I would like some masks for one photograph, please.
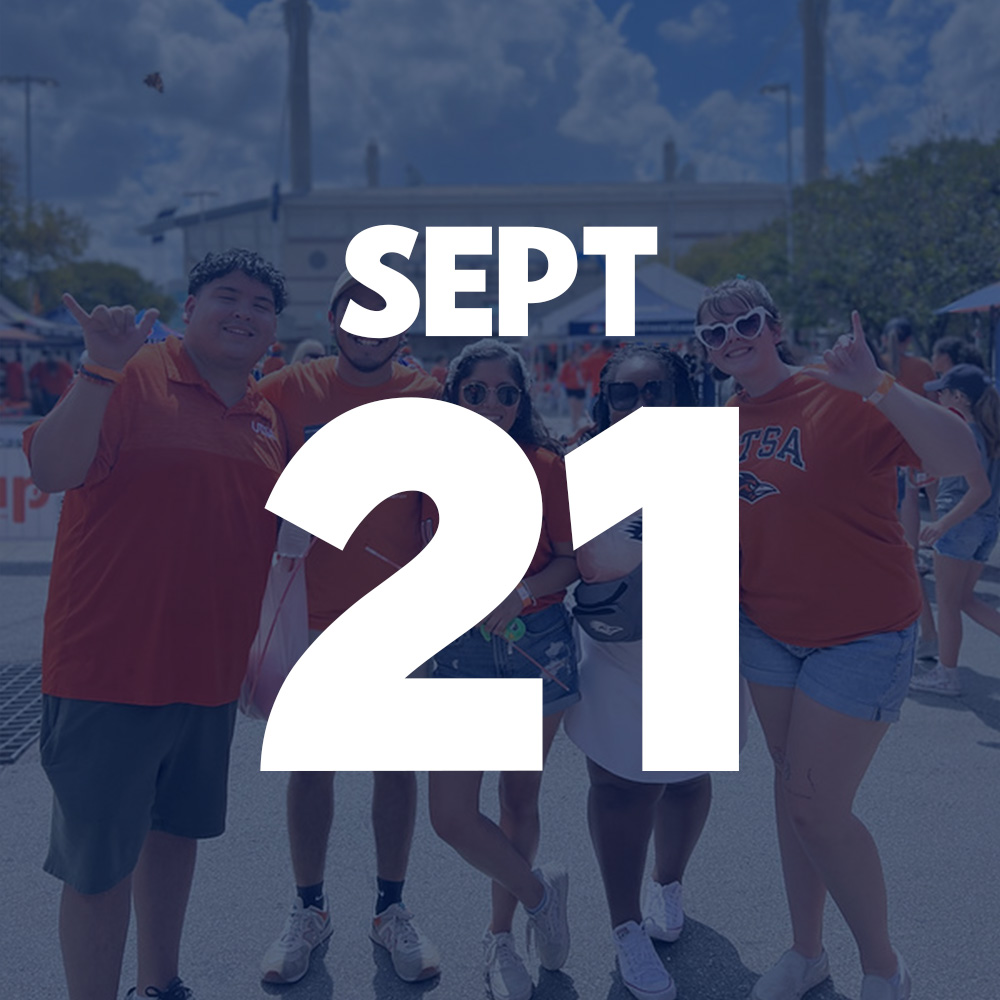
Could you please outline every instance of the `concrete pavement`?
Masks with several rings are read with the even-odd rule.
[[[483,995],[479,940],[488,915],[488,883],[434,836],[426,817],[426,778],[422,775],[420,812],[405,898],[445,956],[442,977],[413,987],[396,980],[387,957],[366,938],[374,892],[374,855],[369,823],[370,774],[347,773],[337,776],[337,813],[327,875],[336,932],[303,981],[291,987],[266,987],[256,978],[259,957],[280,928],[291,893],[283,808],[284,776],[258,772],[263,725],[240,718],[234,745],[229,830],[223,838],[203,844],[186,928],[182,973],[200,1000],[246,1000],[279,994],[293,1000],[402,1000],[426,994],[436,1000],[479,1000]],[[1000,854],[1000,660],[998,639],[969,622],[963,653],[964,697],[952,701],[922,694],[908,699],[901,723],[892,727],[858,796],[858,809],[880,845],[889,891],[893,936],[914,974],[914,1000],[996,1000],[1000,995],[1000,949],[996,949]],[[755,723],[738,773],[716,775],[714,809],[686,877],[688,924],[680,940],[659,950],[678,983],[680,1000],[737,1000],[748,996],[753,983],[789,943],[770,803],[771,766]],[[29,1000],[65,996],[56,932],[59,884],[41,871],[49,820],[49,792],[34,745],[14,763],[0,768],[0,869],[3,873],[0,937],[5,942],[1,996]],[[586,828],[586,774],[582,757],[560,733],[543,783],[541,860],[562,860],[571,871],[570,906],[573,948],[563,973],[541,973],[536,1000],[629,1000],[617,976],[603,895]],[[0,542],[0,662],[39,658],[45,588],[45,544]],[[838,912],[830,905],[826,932],[834,979],[808,994],[808,1000],[858,997],[860,974],[854,945]],[[987,599],[1000,604],[1000,563],[994,562],[980,589]],[[127,950],[121,995],[134,979],[134,939]],[[492,803],[496,780],[486,777],[484,802]]]

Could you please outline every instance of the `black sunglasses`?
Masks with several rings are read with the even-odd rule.
[[[521,395],[521,390],[513,384],[505,383],[495,388],[486,386],[483,382],[474,381],[462,386],[462,398],[469,406],[479,406],[486,400],[490,392],[494,392],[500,405],[504,407],[511,407],[517,404]]]
[[[635,407],[641,394],[644,405],[656,405],[670,397],[669,384],[661,380],[647,381],[641,388],[634,383],[625,381],[607,383],[607,399],[612,410],[619,411],[628,411]]]

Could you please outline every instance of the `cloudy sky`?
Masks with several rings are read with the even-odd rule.
[[[802,178],[802,49],[797,0],[635,0],[314,0],[311,55],[314,186],[356,186],[364,183],[364,148],[371,137],[381,145],[383,185],[404,185],[410,163],[428,184],[641,181],[660,177],[663,139],[673,137],[681,164],[690,161],[701,180],[785,180],[784,97],[760,95],[761,84],[788,82],[792,85],[796,176]],[[61,85],[33,92],[34,196],[82,213],[93,227],[90,257],[125,260],[160,280],[179,274],[178,239],[154,247],[134,229],[168,205],[194,212],[197,203],[184,192],[215,188],[213,205],[266,195],[275,179],[288,183],[287,141],[283,140],[287,45],[280,0],[87,0],[4,0],[0,17],[0,74],[53,76]],[[841,173],[930,135],[955,134],[991,139],[1000,131],[1000,4],[995,0],[832,0],[827,33],[827,153],[830,170]],[[0,85],[0,143],[24,165],[24,90]],[[162,73],[163,95],[142,84],[152,70]]]

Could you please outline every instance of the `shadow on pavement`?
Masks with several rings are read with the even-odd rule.
[[[673,944],[656,943],[657,951],[677,985],[678,997],[684,1000],[746,1000],[760,975],[744,965],[736,948],[728,939],[708,926],[688,917],[681,938]],[[804,1000],[850,1000],[847,996],[837,991],[831,979],[805,994]],[[622,983],[616,970],[613,975],[614,982],[605,1000],[632,1000],[632,996]]]
[[[924,692],[910,691],[909,697],[918,703],[927,706],[962,711],[969,711],[976,715],[983,724],[996,731],[1000,731],[1000,680],[966,667],[959,667],[962,692],[960,696],[950,697]]]

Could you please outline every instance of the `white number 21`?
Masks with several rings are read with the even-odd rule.
[[[352,409],[324,427],[294,456],[272,492],[267,508],[340,549],[364,517],[384,498],[405,490],[431,495],[439,510],[439,529],[425,550],[331,624],[298,660],[279,692],[266,727],[261,770],[539,770],[542,763],[541,679],[414,680],[406,675],[490,613],[518,585],[538,543],[542,510],[537,479],[523,451],[504,431],[469,410],[433,399],[391,399]],[[738,770],[738,502],[733,471],[738,413],[734,408],[643,408],[566,457],[574,544],[579,546],[641,507],[643,511],[643,760],[646,770]]]

